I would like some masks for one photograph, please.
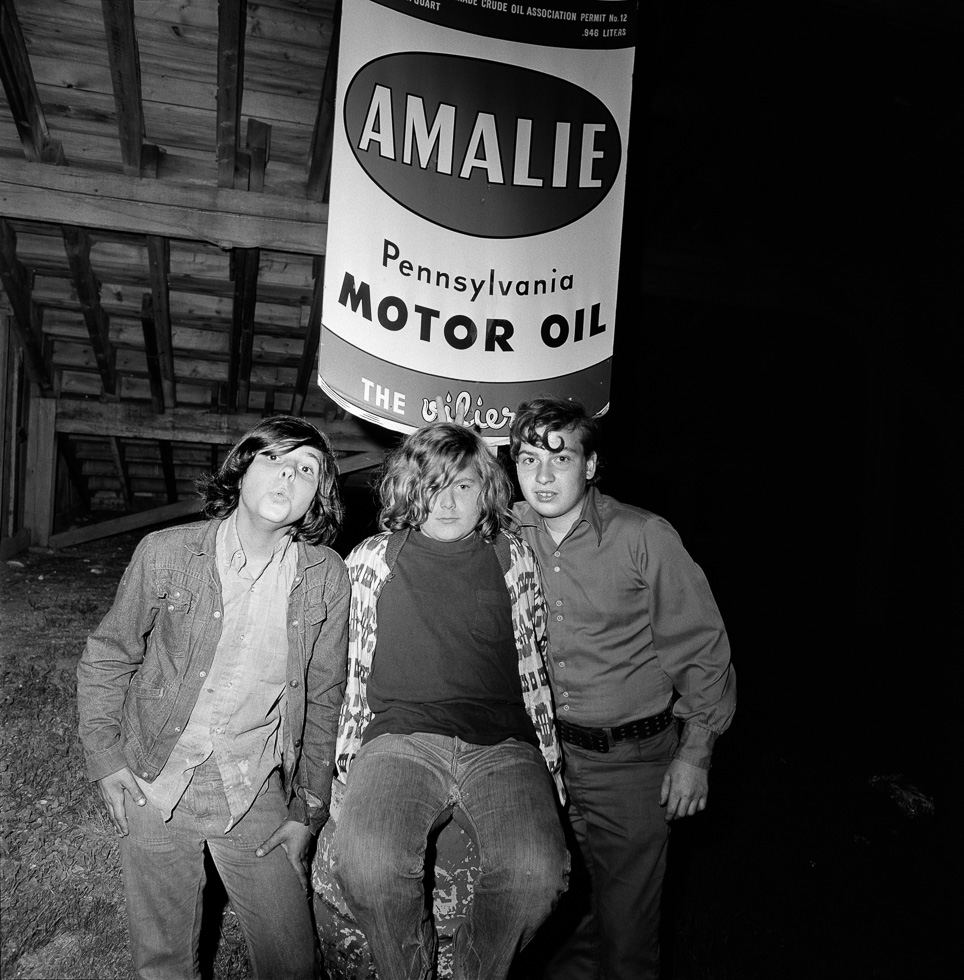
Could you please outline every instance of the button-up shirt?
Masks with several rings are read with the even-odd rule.
[[[555,542],[542,519],[525,501],[515,505],[515,520],[540,561],[549,609],[549,674],[559,720],[586,727],[613,727],[662,712],[676,696],[674,715],[684,723],[677,759],[708,769],[715,737],[728,727],[735,709],[735,679],[725,627],[703,572],[686,551],[674,529],[661,517],[618,501],[590,487],[579,518],[560,544]]]
[[[232,817],[230,826],[242,817],[265,786],[269,773],[280,766],[282,753],[287,631],[286,614],[288,597],[297,569],[296,551],[287,535],[280,541],[267,566],[255,577],[248,564],[237,531],[235,512],[219,526],[216,539],[216,555],[221,587],[223,626],[213,662],[203,681],[197,703],[165,767],[153,782],[137,779],[144,793],[167,819],[190,782],[194,769],[214,754]]]

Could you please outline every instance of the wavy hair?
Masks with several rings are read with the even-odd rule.
[[[589,484],[597,482],[602,463],[600,456],[601,433],[599,423],[587,413],[583,405],[576,400],[553,397],[541,397],[519,405],[511,425],[509,451],[512,461],[517,463],[523,443],[554,452],[563,447],[550,445],[545,438],[551,432],[573,431],[580,441],[583,453],[587,460],[595,453],[597,458],[596,470]]]
[[[428,519],[437,492],[449,486],[464,469],[474,467],[483,485],[480,492],[481,514],[476,530],[485,541],[492,541],[508,523],[508,508],[512,495],[511,482],[502,466],[481,437],[470,429],[456,423],[433,423],[409,435],[387,458],[378,487],[381,506],[378,523],[385,530],[396,531],[407,527],[417,529]]]
[[[242,480],[254,457],[265,451],[276,451],[283,454],[306,445],[320,452],[321,461],[318,487],[307,513],[292,529],[292,539],[310,544],[330,544],[340,532],[345,517],[338,481],[337,463],[327,437],[305,419],[281,415],[264,419],[247,432],[229,452],[218,472],[198,480],[198,491],[204,502],[203,514],[209,518],[225,518],[235,511],[239,503]]]

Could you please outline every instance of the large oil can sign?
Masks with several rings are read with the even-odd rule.
[[[636,0],[585,0],[547,6],[489,0],[346,0],[342,14],[318,383],[334,400],[355,414],[402,433],[461,413],[493,442],[505,442],[516,405],[528,398],[546,394],[577,398],[595,415],[608,408],[636,24]]]

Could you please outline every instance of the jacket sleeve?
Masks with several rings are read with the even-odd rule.
[[[295,792],[289,804],[289,817],[309,825],[315,834],[328,820],[335,763],[335,749],[339,715],[344,697],[347,672],[348,622],[350,586],[344,562],[332,551],[326,561],[327,569],[325,588],[326,617],[308,655],[305,726]]]
[[[98,780],[127,766],[122,746],[121,723],[123,708],[131,681],[144,660],[148,638],[157,616],[159,603],[154,577],[151,544],[149,536],[140,542],[120,582],[113,605],[100,624],[89,636],[77,670],[79,721],[79,735],[84,749],[89,779]]]

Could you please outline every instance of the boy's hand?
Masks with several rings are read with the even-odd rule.
[[[281,824],[277,830],[257,849],[256,854],[259,858],[264,856],[279,845],[285,850],[288,860],[298,877],[305,892],[308,890],[307,851],[313,835],[309,827],[296,821],[288,820]]]
[[[139,806],[144,806],[147,802],[131,771],[127,766],[116,772],[97,781],[100,793],[107,807],[109,817],[119,836],[127,836],[129,830],[126,814],[126,803],[124,797],[125,790]]]

